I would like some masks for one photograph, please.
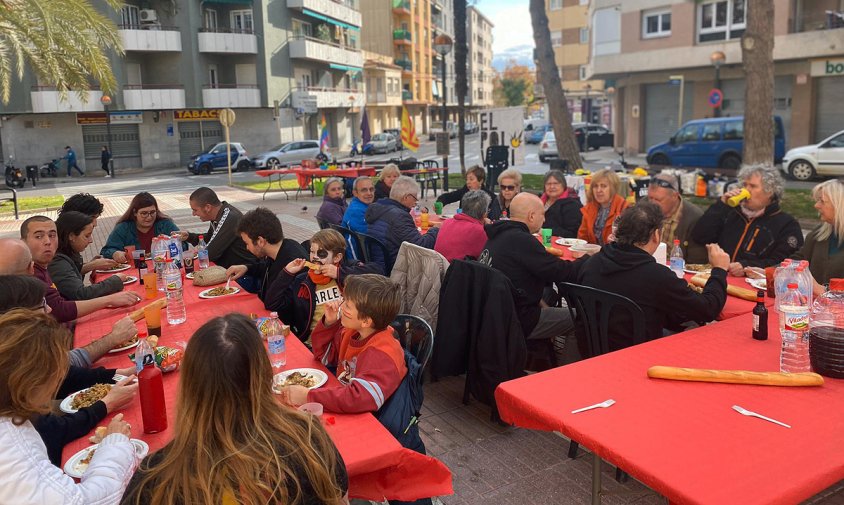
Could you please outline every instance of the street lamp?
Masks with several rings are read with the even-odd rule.
[[[585,93],[586,116],[584,130],[584,153],[589,151],[588,137],[589,139],[589,125],[591,121],[591,103],[589,97],[589,93],[592,88],[591,84],[587,83],[584,87]]]
[[[111,97],[107,94],[103,94],[100,99],[100,101],[104,108],[106,116],[107,136],[107,146],[109,154],[109,172],[111,177],[114,178],[113,157],[112,146],[111,139],[112,141],[110,126],[110,119],[109,106],[111,105],[112,101]]]
[[[447,99],[446,76],[446,63],[445,56],[452,50],[453,42],[451,38],[445,34],[441,34],[433,39],[434,50],[441,55],[441,70],[442,88],[441,92],[442,98],[442,130],[444,135],[449,136],[447,125]],[[443,154],[443,166],[446,170],[445,177],[447,181],[448,163],[448,154]]]
[[[615,110],[614,109],[614,96],[617,90],[614,86],[608,86],[605,91],[610,103],[610,117],[609,126],[612,131],[616,131],[616,128],[614,128]]]
[[[720,90],[721,88],[720,69],[726,59],[725,53],[721,51],[714,51],[710,57],[711,62],[715,67],[715,77],[714,88]],[[721,117],[721,105],[718,105],[713,112],[714,117]],[[723,101],[723,90],[722,92],[722,103]]]

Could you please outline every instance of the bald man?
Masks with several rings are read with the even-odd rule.
[[[573,325],[568,308],[540,307],[544,287],[550,282],[575,282],[582,261],[566,261],[550,254],[532,234],[539,232],[545,219],[543,202],[536,196],[529,193],[518,193],[512,201],[510,208],[511,218],[485,226],[488,239],[478,261],[504,273],[511,281],[520,294],[514,299],[524,335],[530,340],[550,339],[572,333]]]

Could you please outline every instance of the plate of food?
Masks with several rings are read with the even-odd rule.
[[[95,384],[94,386],[77,392],[70,395],[63,400],[59,407],[62,412],[69,413],[74,413],[81,409],[92,405],[107,395],[112,386],[108,384]]]
[[[84,475],[100,444],[96,444],[85,448],[75,454],[68,459],[64,466],[64,472],[71,477],[79,479]],[[149,452],[149,447],[147,443],[138,439],[129,439],[133,445],[137,456],[140,459],[144,458]]]
[[[707,274],[711,273],[712,265],[707,263],[708,264],[692,264],[686,263],[684,269],[685,273],[698,274]]]
[[[280,392],[279,388],[294,385],[300,385],[311,389],[315,389],[325,384],[328,378],[327,374],[321,370],[310,368],[298,368],[281,372],[273,376],[273,389],[276,393]]]
[[[131,349],[137,345],[139,337],[135,336],[130,339],[126,341],[121,343],[116,347],[108,351],[108,353],[117,353],[125,351]]]
[[[185,278],[190,279],[194,279],[194,273],[196,272],[190,272],[185,275]]]
[[[128,285],[138,281],[138,277],[130,275],[128,275],[126,279],[123,283],[124,285]]]
[[[227,288],[223,286],[207,289],[199,293],[199,297],[205,299],[210,299],[219,297],[224,296],[232,295],[240,292],[240,289],[237,287],[231,287]]]
[[[588,242],[586,240],[574,238],[558,238],[555,242],[556,244],[569,247],[577,245],[584,245]]]
[[[116,273],[121,272],[127,270],[132,267],[128,264],[121,264],[111,269],[99,269],[95,271],[98,273]]]
[[[755,288],[759,290],[767,290],[767,283],[765,278],[759,279],[749,278],[745,278],[746,282]]]

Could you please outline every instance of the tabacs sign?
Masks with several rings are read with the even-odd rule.
[[[209,109],[205,110],[199,109],[188,109],[184,110],[174,110],[174,116],[176,121],[219,121],[219,109]]]

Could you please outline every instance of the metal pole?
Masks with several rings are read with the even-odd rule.
[[[442,109],[442,130],[447,139],[449,139],[449,133],[447,129],[447,98],[446,75],[446,60],[445,62],[446,53],[441,53],[442,98],[443,96]],[[443,155],[443,168],[445,169],[443,172],[443,190],[447,192],[448,186],[448,155]],[[450,139],[446,141],[450,143]]]
[[[683,119],[684,97],[684,75],[680,80],[680,91],[678,113],[678,121],[677,128],[679,129],[683,124]]]
[[[112,149],[112,139],[110,127],[110,118],[109,107],[108,105],[104,105],[107,120],[106,124],[107,128],[107,147],[109,154],[109,166],[111,178],[115,178],[115,171],[113,165],[113,161],[114,155]]]
[[[589,100],[589,87],[585,87],[585,104],[586,114],[584,130],[584,153],[589,151],[588,137],[589,139],[589,125],[591,122],[591,104]]]
[[[602,459],[597,454],[593,452],[592,461],[592,484],[591,505],[601,505],[602,499],[601,467],[602,463]]]
[[[715,83],[714,87],[720,90],[721,86],[720,71],[720,64],[715,64]],[[713,109],[713,116],[717,118],[717,117],[721,117],[721,104]]]

